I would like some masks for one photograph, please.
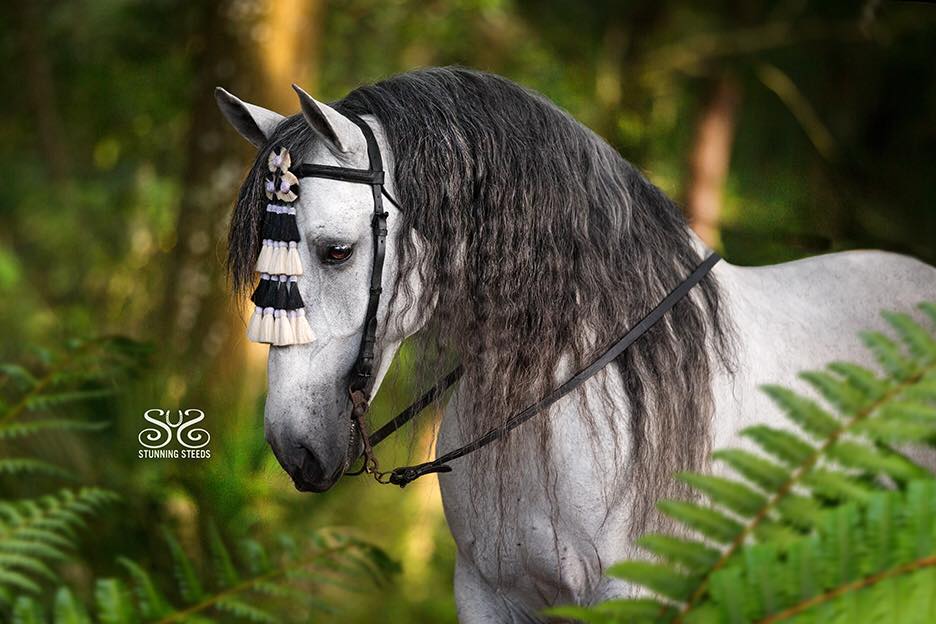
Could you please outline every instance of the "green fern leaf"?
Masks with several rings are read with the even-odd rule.
[[[302,602],[311,597],[306,590],[293,587],[287,584],[272,582],[264,580],[257,580],[250,584],[251,589],[256,592],[263,595],[280,598],[291,598]]]
[[[880,379],[873,371],[855,364],[843,362],[835,362],[827,366],[828,369],[843,377],[846,382],[853,388],[862,393],[869,402],[877,401],[885,395],[890,385],[888,381]]]
[[[57,406],[111,396],[116,393],[116,389],[108,388],[99,388],[87,390],[79,390],[45,394],[40,394],[28,397],[25,404],[27,409],[31,411],[48,410]]]
[[[752,533],[755,538],[755,543],[768,543],[783,547],[787,546],[802,538],[804,534],[795,528],[787,520],[762,520],[754,525]]]
[[[94,431],[106,428],[109,423],[103,422],[84,421],[75,419],[37,419],[26,421],[17,421],[0,424],[0,439],[10,439],[29,436],[49,431]]]
[[[905,530],[901,532],[901,538],[903,542],[901,549],[904,553],[905,560],[926,556],[931,553],[936,552],[936,535],[934,529],[936,525],[936,480],[912,482],[907,489],[907,503],[905,517]]]
[[[857,422],[852,429],[857,434],[862,434],[876,441],[893,444],[908,443],[924,443],[930,441],[934,436],[933,427],[927,424],[887,419],[870,419]]]
[[[764,451],[791,467],[797,467],[803,464],[814,455],[816,449],[790,432],[762,425],[755,425],[742,430],[741,434],[757,443]]]
[[[253,575],[259,575],[270,569],[270,564],[268,556],[264,547],[258,541],[248,539],[241,541],[238,545],[238,549],[241,556],[242,560],[246,562],[249,573]]]
[[[807,371],[798,375],[818,392],[831,405],[843,413],[853,413],[857,412],[869,404],[869,398],[861,389],[857,388],[825,371]]]
[[[902,394],[902,398],[911,401],[936,406],[936,372],[931,372],[923,377],[920,382],[906,389]]]
[[[97,607],[98,618],[102,624],[126,624],[138,621],[137,615],[130,595],[126,588],[117,579],[102,579],[97,582],[95,588],[95,599]]]
[[[936,407],[913,401],[895,401],[881,407],[878,411],[877,416],[883,419],[892,420],[902,422],[909,422],[925,424],[929,426],[931,430],[936,431]]]
[[[686,575],[667,565],[635,561],[627,561],[613,565],[606,570],[606,574],[613,577],[629,581],[647,588],[663,596],[676,600],[685,600],[696,584],[693,578]]]
[[[930,302],[923,302],[918,305],[919,309],[927,316],[929,317],[934,326],[936,326],[936,303]]]
[[[862,568],[863,574],[870,574],[877,570],[885,569],[899,562],[899,554],[897,548],[897,533],[899,529],[900,519],[898,514],[899,496],[897,492],[882,492],[871,499],[868,504],[866,513],[867,519],[867,529],[864,535],[863,544],[865,551],[865,564]]]
[[[766,497],[743,484],[725,478],[688,472],[677,473],[677,479],[704,493],[712,502],[717,503],[743,516],[752,516],[762,509],[766,503]]]
[[[825,469],[815,469],[803,476],[802,482],[818,493],[827,498],[842,501],[856,500],[862,502],[866,502],[872,492],[871,488],[844,474]]]
[[[220,610],[240,618],[261,624],[279,624],[280,619],[261,609],[231,598],[224,598],[216,602],[215,606]]]
[[[87,612],[81,603],[71,592],[68,588],[62,587],[56,593],[54,599],[53,611],[56,624],[91,624],[91,620]]]
[[[612,600],[589,607],[571,606],[552,607],[544,610],[542,614],[555,618],[566,619],[589,624],[616,624],[624,622],[631,624],[641,624],[654,622],[668,622],[676,612],[671,606],[650,599],[630,600]]]
[[[51,530],[39,527],[35,525],[18,528],[15,531],[12,542],[16,544],[23,540],[30,540],[36,543],[45,545],[62,550],[74,548],[74,540],[60,533],[67,533],[64,531],[59,532],[55,529]],[[0,544],[0,548],[5,550],[8,542],[4,539]]]
[[[0,568],[0,585],[24,592],[29,593],[38,593],[40,589],[39,585],[33,581],[27,576],[16,571],[7,569]]]
[[[882,314],[886,321],[895,329],[910,353],[924,365],[936,362],[936,342],[930,334],[907,314],[884,311]]]
[[[13,607],[12,616],[12,624],[46,624],[45,615],[41,606],[33,599],[27,596],[21,596],[16,599]]]
[[[803,529],[808,529],[814,527],[819,520],[823,509],[821,505],[813,498],[791,494],[782,498],[777,504],[777,510],[785,521],[796,527]]]
[[[565,606],[549,608],[543,611],[544,615],[552,616],[558,618],[568,618],[590,624],[617,624],[626,622],[628,624],[658,624],[671,621],[677,612],[672,606],[652,599],[643,599],[620,599],[612,600],[589,607]]]
[[[896,454],[889,454],[858,443],[846,441],[840,441],[828,448],[828,455],[844,467],[861,469],[870,473],[889,475],[899,481],[908,481],[915,478],[925,478],[929,472],[901,456]]]
[[[892,376],[901,381],[905,381],[911,378],[915,373],[917,368],[913,361],[905,357],[898,344],[880,332],[861,332],[859,335],[862,341],[885,371]]]
[[[820,407],[815,401],[805,398],[790,390],[781,386],[771,385],[765,385],[761,388],[789,418],[807,432],[820,437],[827,437],[840,429],[841,425],[839,421]]]
[[[169,547],[169,551],[173,562],[173,568],[182,598],[190,603],[198,602],[205,594],[193,564],[181,545],[172,533],[163,527],[163,536]]]
[[[56,580],[56,575],[41,559],[19,553],[4,552],[0,552],[0,569],[12,570],[17,569],[22,572],[35,576],[43,577],[48,580]]]
[[[72,474],[59,467],[44,461],[28,458],[2,458],[0,461],[0,475],[12,475],[17,476],[31,474],[52,477],[69,480],[74,478]]]
[[[133,582],[133,588],[142,617],[147,620],[153,620],[161,618],[170,613],[172,609],[168,602],[159,591],[149,574],[140,566],[132,560],[125,558],[119,558],[118,563],[127,569]]]
[[[677,501],[660,501],[656,504],[660,511],[665,514],[710,538],[718,542],[726,543],[732,541],[740,532],[742,527],[739,523],[716,511],[696,504]]]
[[[12,363],[0,363],[0,372],[15,382],[21,390],[27,390],[34,387],[38,384],[38,380],[24,367],[18,364]]]
[[[736,449],[724,449],[712,454],[713,459],[723,461],[748,480],[758,485],[768,492],[776,491],[789,481],[791,476],[788,471],[768,460],[748,452]]]
[[[25,539],[12,538],[0,540],[0,553],[8,553],[26,555],[51,561],[60,561],[66,559],[66,554],[60,544],[52,545],[46,541],[34,541],[31,539]]]
[[[710,548],[699,542],[658,534],[647,534],[638,539],[637,544],[662,559],[684,566],[688,571],[696,573],[707,570],[717,562],[721,553],[717,550]]]
[[[217,585],[222,588],[234,585],[240,580],[239,576],[228,551],[223,542],[217,527],[211,522],[208,528],[208,545],[213,566],[214,574]]]
[[[751,597],[744,582],[741,570],[734,567],[721,570],[713,576],[710,582],[710,591],[713,598],[720,610],[716,612],[719,617],[718,621],[734,624],[747,624],[753,621],[755,609],[751,602]]]

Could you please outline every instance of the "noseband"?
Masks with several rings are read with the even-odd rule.
[[[387,233],[387,213],[383,209],[382,199],[386,197],[398,209],[403,210],[385,188],[385,176],[379,147],[371,128],[356,114],[343,110],[344,115],[360,128],[366,140],[369,164],[369,169],[361,169],[312,164],[299,164],[289,169],[298,178],[319,177],[371,186],[374,206],[371,224],[374,249],[368,301],[361,344],[347,385],[352,407],[352,434],[349,444],[353,443],[354,427],[359,431],[363,445],[363,463],[360,469],[346,474],[354,475],[366,472],[374,475],[378,482],[404,486],[425,474],[451,472],[450,462],[473,452],[499,439],[575,390],[617,358],[682,299],[706,276],[721,258],[715,253],[711,254],[651,311],[599,357],[541,399],[506,420],[502,426],[490,430],[470,443],[422,464],[396,468],[389,472],[380,472],[372,448],[404,425],[437,399],[462,376],[462,366],[457,367],[441,379],[426,393],[402,412],[371,435],[367,434],[366,417],[372,390],[377,326],[377,314],[380,300]]]

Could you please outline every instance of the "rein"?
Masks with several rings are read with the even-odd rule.
[[[449,452],[431,461],[416,465],[395,468],[389,472],[374,471],[378,482],[397,485],[404,487],[419,477],[432,473],[443,473],[453,471],[450,462],[480,449],[504,437],[512,430],[526,422],[578,388],[627,350],[632,344],[649,330],[695,286],[708,274],[721,258],[717,253],[711,253],[695,270],[619,340],[590,364],[538,401],[507,419],[501,427],[493,428],[470,443]],[[373,447],[404,425],[440,396],[461,377],[463,371],[460,365],[445,376],[430,390],[371,436],[366,446]]]
[[[683,281],[621,338],[595,360],[535,403],[508,418],[502,426],[491,429],[473,441],[431,461],[415,465],[398,467],[386,472],[380,472],[373,448],[423,411],[461,378],[464,369],[460,365],[443,377],[427,392],[403,411],[372,434],[367,434],[366,417],[372,392],[377,326],[377,315],[382,289],[382,277],[386,246],[388,213],[383,210],[382,198],[386,197],[398,209],[403,209],[385,189],[385,176],[379,147],[371,128],[356,114],[342,111],[344,115],[361,129],[367,144],[369,169],[361,169],[312,164],[300,164],[288,169],[296,178],[317,177],[369,185],[372,189],[374,208],[371,222],[374,250],[368,300],[361,343],[347,388],[352,405],[352,443],[355,428],[359,431],[363,445],[363,463],[359,469],[344,474],[355,475],[365,472],[373,475],[378,482],[404,487],[425,474],[451,472],[449,463],[495,442],[575,390],[617,358],[650,329],[706,276],[720,259],[718,253],[712,253]]]

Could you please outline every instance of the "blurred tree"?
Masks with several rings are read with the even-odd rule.
[[[189,387],[196,396],[206,391],[205,384],[224,387],[226,379],[234,379],[242,374],[245,343],[242,337],[244,326],[239,305],[232,305],[223,268],[223,249],[232,200],[252,151],[219,114],[213,96],[214,87],[222,85],[254,102],[287,113],[297,107],[289,83],[311,79],[317,72],[317,38],[325,5],[318,0],[268,1],[252,5],[221,0],[199,3],[198,22],[207,26],[192,35],[189,45],[195,52],[193,63],[197,70],[191,89],[191,111],[179,210],[175,228],[176,242],[170,254],[164,306],[165,336],[173,360],[201,367],[202,376],[191,379]]]
[[[724,188],[729,170],[731,151],[741,94],[736,80],[727,74],[714,79],[710,93],[703,101],[689,158],[689,178],[686,185],[685,211],[690,223],[703,242],[712,247],[720,247],[719,227]]]

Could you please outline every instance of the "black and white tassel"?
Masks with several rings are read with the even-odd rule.
[[[269,175],[264,179],[265,192],[268,199],[262,227],[262,243],[256,267],[261,279],[251,297],[255,309],[248,325],[248,338],[253,341],[285,346],[313,342],[314,336],[306,317],[304,305],[298,286],[298,278],[303,272],[299,247],[301,240],[297,223],[295,205],[299,192],[299,179],[290,171],[291,157],[287,149],[281,147],[271,152],[268,161]]]

